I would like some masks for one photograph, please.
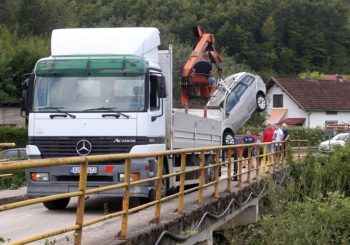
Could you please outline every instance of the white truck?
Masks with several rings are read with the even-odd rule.
[[[102,28],[58,29],[53,31],[51,41],[51,56],[38,60],[32,74],[22,83],[22,108],[28,116],[28,127],[29,141],[26,148],[29,159],[35,159],[98,154],[151,152],[169,149],[204,147],[221,145],[223,133],[233,129],[223,128],[224,123],[221,118],[214,119],[186,113],[173,109],[172,100],[172,50],[157,50],[160,43],[159,31],[155,28],[138,28]],[[27,191],[29,196],[43,196],[74,191],[78,188],[80,167],[74,165],[26,169]],[[90,165],[88,171],[88,187],[95,187],[113,184],[124,181],[124,162],[113,161]],[[139,179],[153,177],[157,171],[156,158],[136,159],[131,161],[132,178]],[[131,188],[130,195],[136,197],[154,199],[154,182]],[[166,158],[164,162],[164,172],[169,173],[179,170],[180,158],[177,154]],[[68,205],[69,199],[62,199],[43,203],[49,209],[63,209]],[[163,195],[171,188],[179,185],[175,177],[164,182]],[[108,196],[123,196],[122,188],[99,193]],[[193,166],[198,165],[198,155],[188,154],[187,164]],[[198,172],[187,177],[187,184],[196,183]],[[206,156],[206,164],[213,163],[213,157],[209,152]],[[208,181],[212,175],[209,171],[205,174]],[[219,114],[225,116],[221,107]]]

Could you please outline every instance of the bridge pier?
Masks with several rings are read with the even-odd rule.
[[[261,197],[258,197],[251,200],[246,204],[236,209],[232,208],[233,212],[228,211],[227,215],[221,219],[216,220],[212,219],[208,219],[202,226],[200,232],[194,235],[183,244],[186,245],[196,244],[197,245],[213,245],[213,231],[224,229],[228,227],[240,226],[244,226],[252,223],[256,223],[259,219],[259,202]]]

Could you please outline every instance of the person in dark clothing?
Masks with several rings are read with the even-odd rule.
[[[246,134],[247,134],[243,139],[244,144],[253,144],[255,141],[254,137],[252,136],[250,131],[248,130]],[[243,156],[245,157],[243,158],[247,158],[248,156],[248,148],[247,146],[244,150]],[[251,152],[251,156],[253,155],[252,153],[254,152]]]
[[[289,133],[288,128],[286,123],[284,123],[282,124],[283,136],[283,141],[288,141],[289,137]]]
[[[201,60],[194,64],[193,69],[193,73],[198,74],[202,74],[208,77],[208,81],[209,85],[210,85],[216,82],[215,78],[211,77],[212,65],[211,65],[208,53],[204,53]]]

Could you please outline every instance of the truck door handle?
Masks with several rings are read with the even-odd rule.
[[[51,120],[52,119],[56,117],[61,117],[65,118],[68,116],[65,114],[53,114],[51,115],[50,116]]]
[[[120,115],[118,114],[103,114],[102,116],[103,118],[108,117],[116,117],[114,118],[119,119]]]

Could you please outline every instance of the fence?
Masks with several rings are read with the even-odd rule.
[[[120,239],[126,239],[128,232],[128,215],[151,206],[155,206],[154,222],[160,223],[161,204],[167,200],[178,197],[178,213],[184,213],[184,198],[185,194],[198,190],[197,201],[198,205],[203,203],[203,189],[213,185],[213,197],[219,198],[219,183],[226,180],[226,191],[230,192],[232,189],[232,179],[237,178],[237,188],[242,188],[244,177],[246,183],[251,184],[253,174],[257,180],[262,176],[268,173],[284,167],[291,162],[290,155],[290,147],[285,143],[274,147],[275,151],[269,151],[272,147],[271,143],[263,143],[261,144],[237,145],[175,150],[169,150],[160,152],[125,154],[95,155],[91,156],[58,158],[35,160],[4,162],[0,162],[0,171],[73,164],[80,164],[80,169],[79,187],[78,191],[42,197],[0,206],[0,212],[33,204],[65,198],[78,197],[78,203],[76,213],[76,221],[75,225],[41,234],[36,235],[11,243],[12,244],[23,244],[39,240],[61,234],[74,231],[75,244],[81,244],[82,240],[82,228],[102,221],[116,217],[121,216],[122,220],[121,225]],[[84,221],[85,197],[87,195],[118,188],[124,188],[122,210],[86,221]],[[124,182],[106,186],[91,189],[87,189],[87,170],[90,163],[104,162],[112,160],[125,160]],[[142,158],[157,157],[157,176],[130,182],[130,177],[131,173],[130,169],[131,159]],[[133,208],[129,208],[130,187],[146,183],[152,181],[156,181],[155,192],[156,190],[156,200],[147,203]],[[181,171],[177,172],[163,174],[163,165],[164,157],[175,154],[180,154],[181,158]],[[161,194],[163,179],[175,177],[180,175],[180,185],[178,193],[163,197]],[[185,174],[199,170],[198,186],[193,187],[185,190]],[[199,166],[186,168],[186,154],[196,152],[200,157]],[[205,153],[211,152],[215,154],[214,164],[205,166]],[[205,171],[214,168],[214,180],[207,183],[204,180]],[[219,178],[219,168],[224,165],[227,166],[227,176]],[[248,148],[248,156],[243,159],[243,149]],[[220,158],[222,151],[228,152],[224,160]],[[297,141],[300,150],[302,144],[307,143],[307,141]],[[243,171],[243,161],[247,163],[246,172]],[[301,159],[300,152],[296,158]]]

